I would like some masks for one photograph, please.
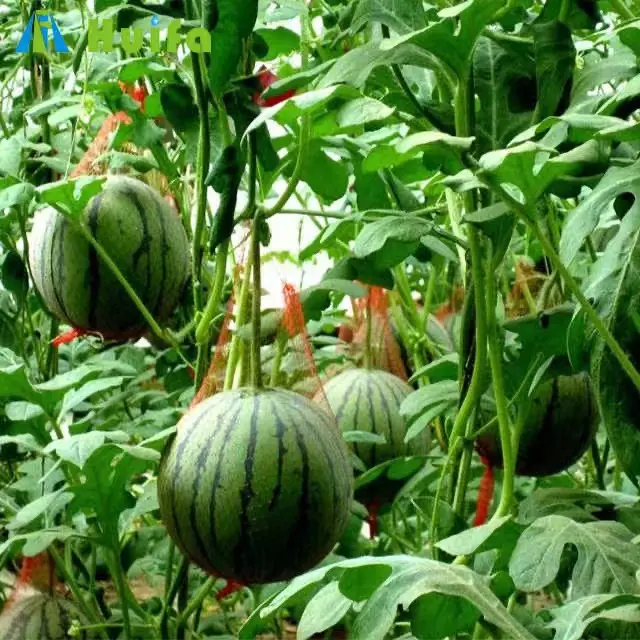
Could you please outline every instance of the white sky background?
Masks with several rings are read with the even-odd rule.
[[[319,282],[324,274],[333,264],[326,253],[322,252],[300,266],[290,261],[281,262],[273,258],[262,261],[262,286],[265,293],[262,299],[263,308],[283,307],[282,286],[284,281],[288,282],[299,288],[310,286]],[[263,254],[288,251],[297,258],[299,251],[308,245],[320,232],[315,223],[307,216],[286,214],[270,217],[271,241],[269,247],[263,249]],[[287,182],[281,178],[275,184],[267,205],[273,205],[286,188]],[[300,20],[289,20],[276,23],[270,22],[268,28],[283,26],[299,34],[300,30]],[[273,137],[281,136],[284,130],[276,123],[270,120],[267,124]],[[283,209],[301,209],[301,204],[293,195]],[[211,188],[208,195],[211,206],[214,211],[219,197]],[[321,211],[320,203],[312,196],[308,204],[311,211]],[[301,62],[299,54],[294,54],[289,61],[294,68],[300,68]],[[236,210],[241,212],[246,201],[246,193],[241,192]],[[341,199],[331,205],[323,207],[326,212],[340,210]],[[317,34],[323,29],[322,19],[318,18],[313,22]],[[309,193],[308,187],[302,181],[297,189],[301,193]],[[271,62],[265,65],[274,70],[275,64]],[[326,224],[323,218],[316,218],[322,225]],[[260,61],[255,67],[263,66]],[[338,156],[331,156],[338,160]],[[247,231],[241,230],[241,234]]]

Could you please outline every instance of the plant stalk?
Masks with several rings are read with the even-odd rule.
[[[559,272],[567,288],[579,302],[587,317],[593,325],[606,345],[611,351],[638,390],[640,390],[640,374],[606,325],[589,302],[578,284],[562,261],[555,249],[526,205],[521,203],[514,198],[500,185],[487,176],[482,176],[483,181],[499,195],[504,202],[530,227],[552,264],[555,270]]]

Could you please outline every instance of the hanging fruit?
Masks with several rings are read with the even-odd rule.
[[[83,214],[83,223],[113,261],[156,319],[161,320],[168,318],[180,300],[189,272],[189,251],[187,238],[180,221],[168,204],[151,188],[138,180],[121,176],[113,176],[108,179],[102,191],[89,202]],[[106,338],[121,339],[142,335],[146,328],[144,318],[124,288],[85,237],[68,219],[52,208],[46,208],[37,214],[30,242],[30,264],[36,286],[50,310],[59,318],[76,329],[100,333]]]
[[[521,434],[515,470],[517,475],[539,477],[548,476],[562,472],[578,461],[590,445],[599,421],[599,415],[591,379],[586,373],[579,373],[569,376],[562,375],[541,384],[523,409]],[[479,452],[493,468],[503,465],[498,433],[493,431],[478,438],[476,445]]]

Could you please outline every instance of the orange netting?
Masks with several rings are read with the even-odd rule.
[[[71,174],[70,178],[75,178],[86,175],[98,175],[104,172],[104,167],[95,162],[109,149],[111,138],[118,128],[120,124],[131,124],[132,120],[123,110],[106,117],[97,134],[78,164]]]
[[[44,551],[34,556],[27,556],[23,557],[19,574],[16,579],[12,593],[5,606],[9,607],[14,603],[26,592],[30,590],[36,590],[45,593],[52,593],[63,589],[63,585],[59,582],[55,573],[55,565],[48,552]]]
[[[231,335],[230,324],[233,317],[234,301],[234,295],[232,294],[227,303],[226,312],[210,364],[209,368],[201,385],[190,406],[192,407],[207,398],[222,390],[228,357]]]
[[[231,294],[227,302],[225,313],[208,370],[189,408],[196,405],[205,399],[223,390],[228,367],[233,366],[229,361],[232,343],[231,323],[235,316],[236,299],[242,298],[239,291],[242,282],[244,269],[251,269],[245,263],[246,238],[241,241],[241,256],[233,271],[233,286]]]
[[[476,511],[473,523],[474,526],[479,526],[486,523],[493,495],[495,482],[494,471],[488,460],[483,457],[481,459],[485,467],[480,482],[476,506]]]
[[[304,313],[299,291],[292,285],[288,283],[283,283],[283,295],[285,304],[282,323],[282,327],[286,332],[288,338],[289,356],[290,360],[295,363],[293,367],[303,379],[294,386],[295,390],[317,401],[332,415],[330,407],[325,395],[323,385],[319,376],[313,352],[308,335]]]
[[[368,355],[372,367],[387,371],[406,381],[408,376],[399,344],[393,333],[391,325],[387,291],[381,287],[371,286],[367,297],[358,300],[354,308],[355,324],[351,344],[356,356],[362,355],[366,361]],[[348,331],[341,328],[342,337],[348,337]]]

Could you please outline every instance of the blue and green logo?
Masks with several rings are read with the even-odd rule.
[[[153,14],[147,30],[139,26],[119,29],[119,42],[123,49],[130,54],[140,51],[147,37],[149,47],[152,53],[159,53],[163,51],[176,54],[179,45],[185,45],[192,53],[211,53],[211,34],[202,27],[191,28],[182,34],[182,20],[171,19],[162,26],[158,16]],[[31,50],[35,53],[45,54],[49,52],[50,38],[53,42],[52,52],[57,53],[69,53],[69,50],[51,12],[41,10],[33,13],[15,50],[18,53],[27,53]],[[87,48],[88,52],[113,52],[116,36],[115,21],[111,18],[91,18],[88,23]]]
[[[34,53],[39,53],[46,54],[48,50],[50,34],[53,42],[53,51],[57,53],[69,53],[69,49],[59,29],[51,12],[42,10],[38,10],[32,14],[15,50],[18,53],[29,53],[31,46]]]

